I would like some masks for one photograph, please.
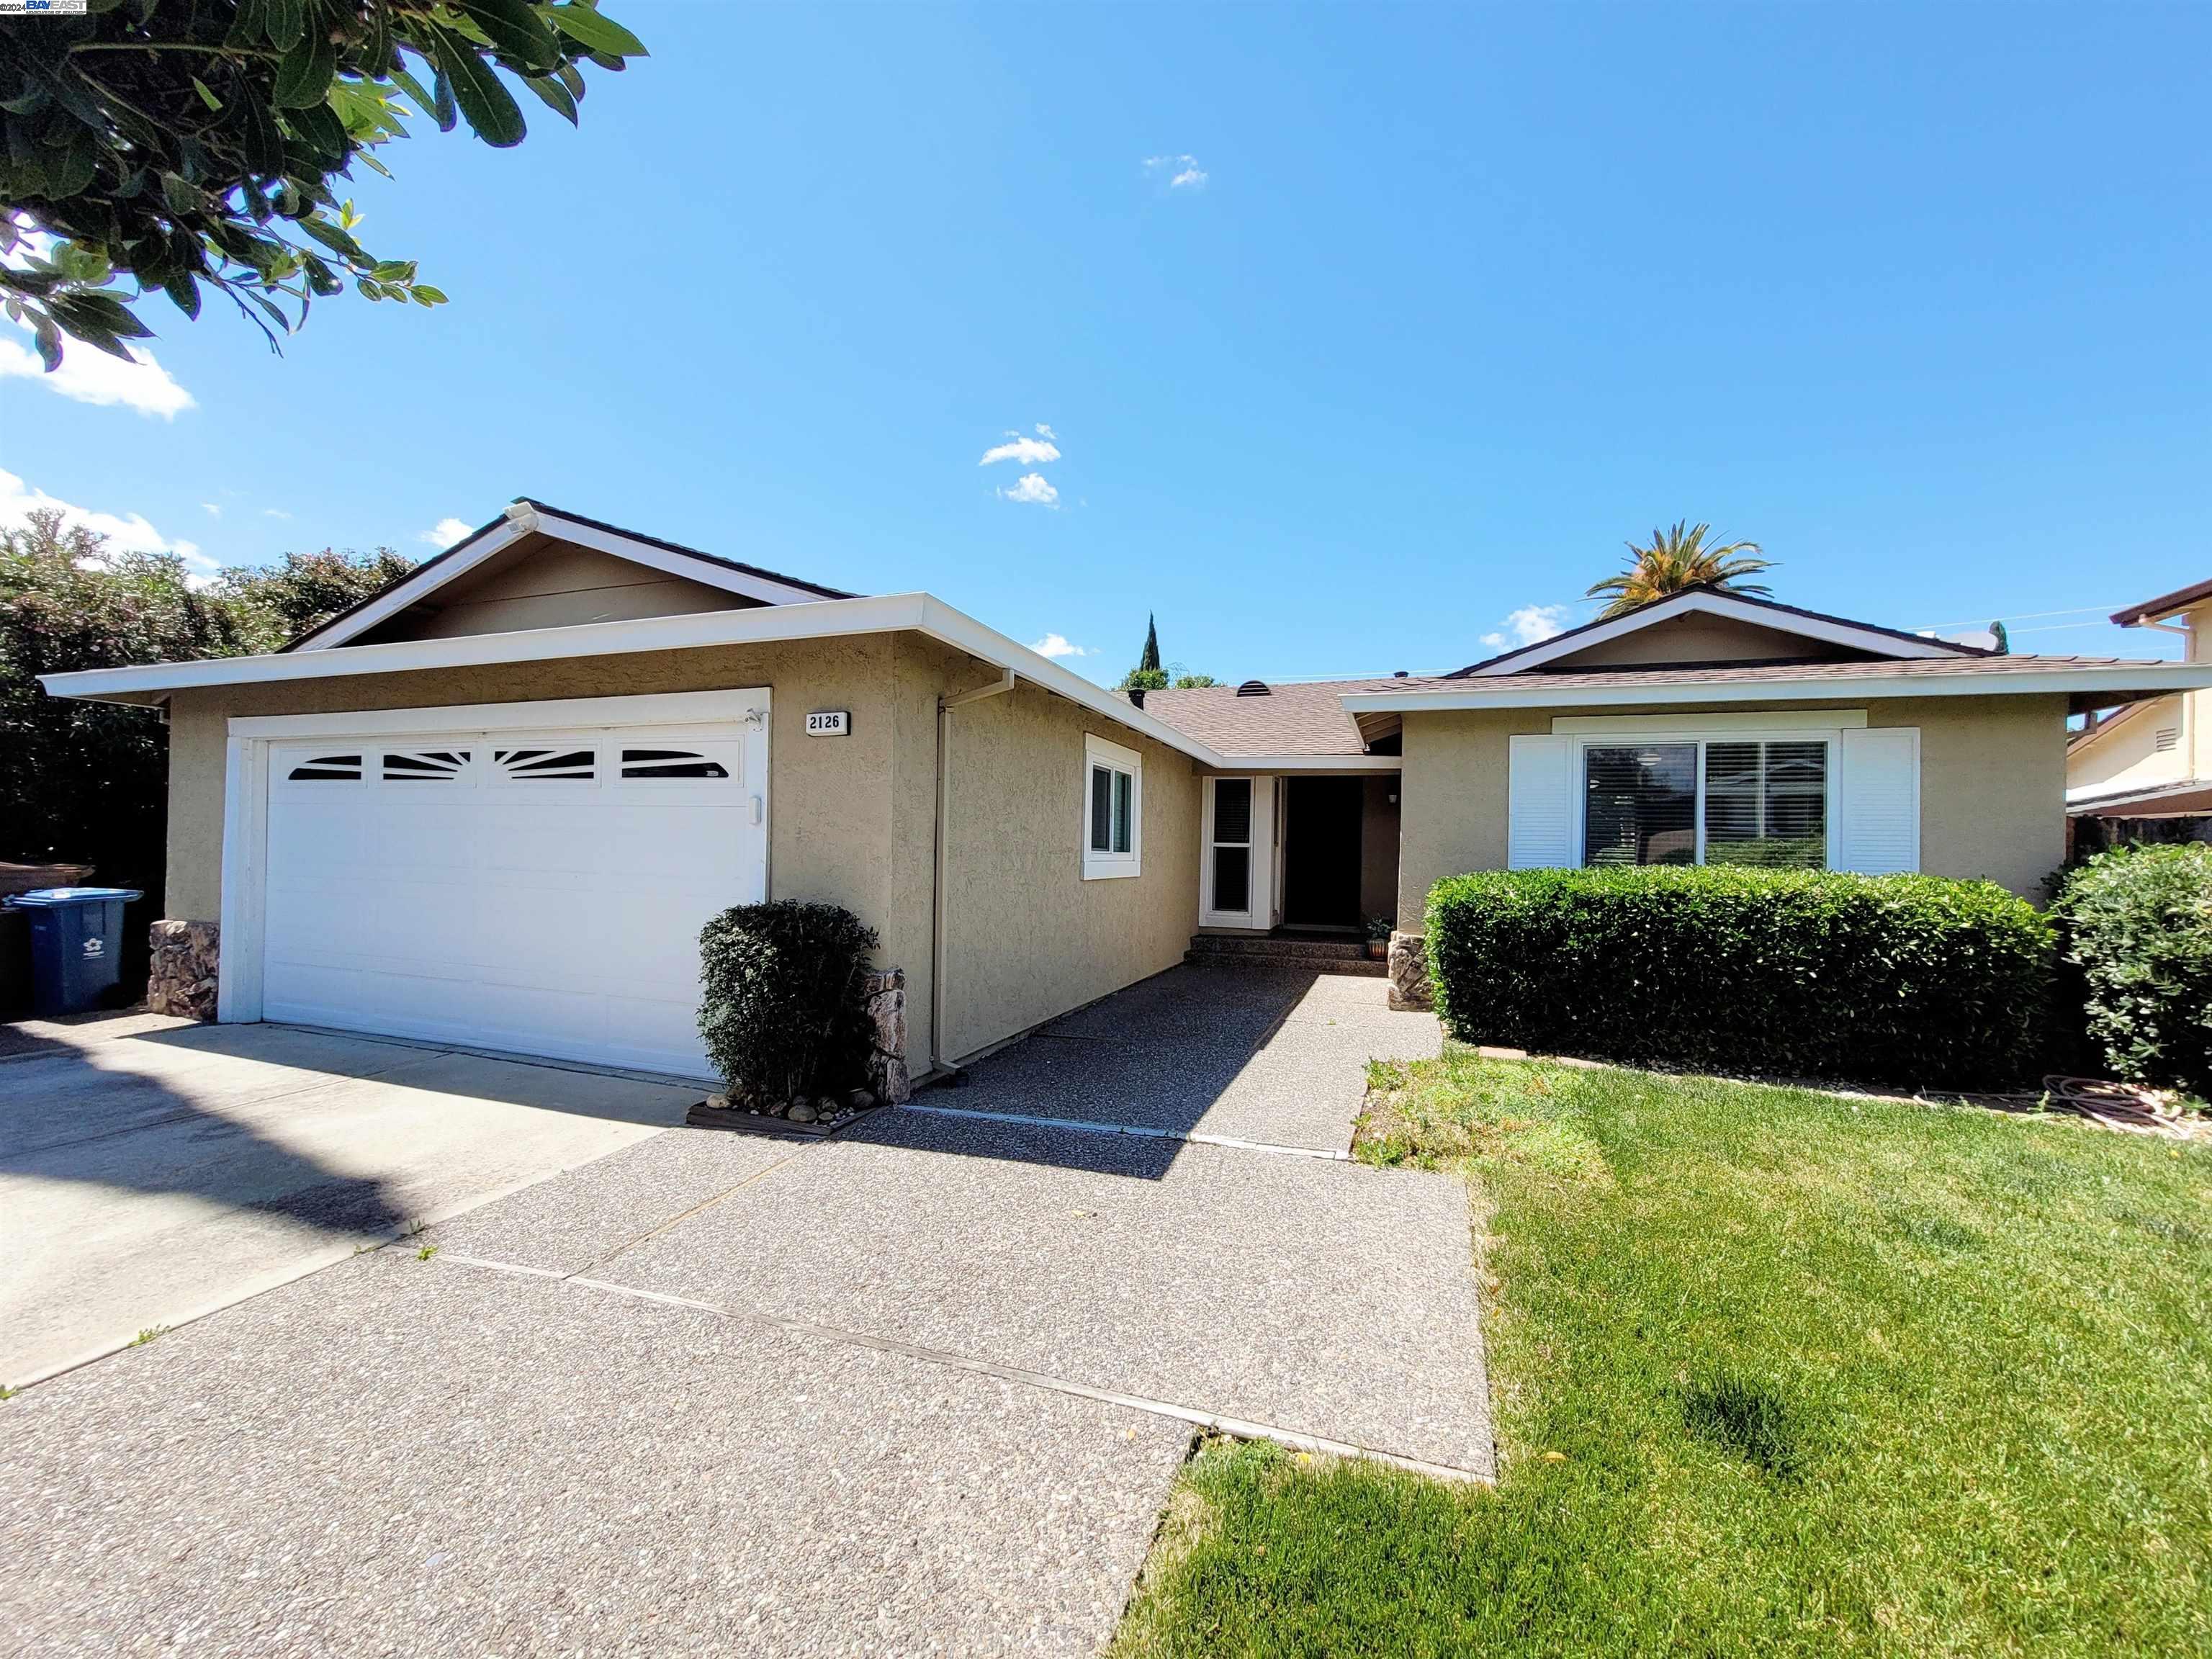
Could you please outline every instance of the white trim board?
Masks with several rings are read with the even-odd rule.
[[[2100,691],[2148,692],[2212,688],[2212,665],[2143,662],[2057,667],[2046,671],[1967,671],[1929,675],[1842,676],[1782,680],[1712,682],[1691,678],[1634,685],[1577,686],[1567,675],[1533,677],[1536,681],[1469,679],[1468,690],[1346,694],[1340,702],[1354,714],[1463,709],[1540,709],[1665,704],[1709,705],[1759,702],[1832,702],[1842,696],[1851,700],[2065,694]]]
[[[769,605],[823,602],[821,593],[734,568],[718,561],[676,550],[518,501],[506,510],[505,519],[451,556],[428,562],[414,574],[359,611],[336,619],[297,645],[293,654],[325,650],[343,645],[465,575],[529,534],[539,533]]]
[[[1653,625],[1686,615],[1706,614],[1780,633],[1869,652],[1881,657],[1900,659],[1955,659],[1966,654],[1958,647],[1938,641],[1914,639],[1889,631],[1746,601],[1723,593],[1698,590],[1648,605],[1630,615],[1571,631],[1508,653],[1473,670],[1470,678],[1510,675],[1632,635]]]
[[[310,679],[905,631],[915,631],[1063,697],[1217,770],[1252,770],[1249,762],[1232,761],[1141,709],[925,592],[786,605],[441,639],[43,675],[40,681],[52,696],[131,702],[179,690],[240,684],[278,684]],[[1332,769],[1342,760],[1360,757],[1326,757]]]

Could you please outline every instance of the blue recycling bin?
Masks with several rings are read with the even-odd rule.
[[[37,890],[5,897],[6,908],[25,910],[30,927],[33,1011],[41,1017],[94,1010],[119,980],[124,906],[143,896],[138,890],[101,887],[64,887]]]

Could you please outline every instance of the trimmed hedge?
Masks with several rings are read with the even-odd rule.
[[[1732,1073],[1962,1086],[2013,1082],[2038,1070],[2055,957],[2052,926],[2028,903],[1991,883],[1711,866],[1492,872],[1446,878],[1431,890],[1426,917],[1429,968],[1437,1008],[1452,1034],[1466,1042]]]
[[[2113,1075],[2132,1081],[2179,1088],[2201,1098],[2212,1097],[2212,847],[2193,844],[2129,846],[2097,855],[2065,876],[2054,906],[2067,961],[2081,976],[2087,1038]]]
[[[862,1084],[873,1035],[865,998],[870,957],[879,942],[875,932],[839,906],[786,900],[731,908],[713,919],[701,933],[702,999],[697,1023],[709,1056],[734,1101],[766,1104],[841,1091]]]

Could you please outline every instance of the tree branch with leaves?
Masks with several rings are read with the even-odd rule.
[[[495,148],[519,144],[527,129],[510,79],[573,124],[586,88],[584,65],[616,72],[646,50],[631,32],[583,0],[93,0],[85,15],[11,15],[0,22],[0,310],[32,329],[48,370],[61,363],[65,336],[128,360],[127,341],[153,333],[132,307],[157,290],[192,319],[212,288],[260,326],[273,349],[304,323],[313,301],[353,287],[367,299],[436,306],[447,296],[419,277],[416,262],[374,254],[357,238],[362,218],[337,187],[356,161],[389,177],[375,153],[422,112],[449,132],[460,122]]]

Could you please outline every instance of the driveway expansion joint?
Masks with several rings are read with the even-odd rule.
[[[1493,1476],[1481,1471],[1440,1463],[1212,1411],[1115,1390],[893,1338],[750,1309],[665,1293],[586,1276],[441,1250],[434,1261],[515,1276],[549,1279],[622,1297],[770,1327],[802,1338],[884,1353],[1174,1420],[1240,1440],[1266,1440],[1300,1451],[1380,1462],[1439,1480],[1486,1487],[1496,1485]]]
[[[1012,1124],[1074,1133],[1161,1139],[1273,1155],[1339,1162],[1351,1162],[1349,1151],[1290,1146],[1195,1131],[1175,1130],[1158,1127],[921,1104],[909,1102],[896,1109],[938,1116],[1002,1124]]]

